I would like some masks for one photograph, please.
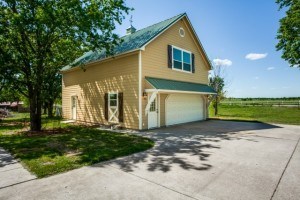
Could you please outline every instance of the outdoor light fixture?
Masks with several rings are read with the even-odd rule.
[[[147,93],[145,92],[143,92],[143,96],[144,98],[147,97]]]

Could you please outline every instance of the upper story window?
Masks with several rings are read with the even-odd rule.
[[[185,72],[192,72],[192,53],[183,49],[176,47],[172,46],[172,53],[173,51],[172,60],[173,63],[172,68],[175,70],[179,70]]]

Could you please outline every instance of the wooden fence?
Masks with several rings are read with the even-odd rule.
[[[283,107],[298,107],[299,110],[300,108],[300,100],[298,101],[269,101],[265,100],[267,101],[224,101],[219,104],[224,105],[229,105],[250,106],[266,106]]]

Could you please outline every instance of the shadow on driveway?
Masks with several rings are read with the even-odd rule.
[[[17,161],[6,151],[4,149],[0,148],[0,167],[2,167],[17,163]]]
[[[258,142],[256,140],[248,138],[242,137],[241,130],[245,135],[247,131],[280,128],[281,127],[264,123],[239,122],[233,121],[210,120],[208,121],[196,122],[173,126],[139,133],[154,140],[156,144],[154,148],[142,153],[138,153],[128,157],[118,159],[108,163],[117,165],[123,170],[127,172],[133,172],[135,168],[139,168],[138,164],[146,165],[148,171],[157,171],[168,172],[176,165],[185,170],[208,170],[213,167],[209,162],[209,158],[213,153],[215,149],[220,149],[219,143],[224,140],[246,140],[254,142]],[[97,164],[93,167],[100,167],[106,164]]]

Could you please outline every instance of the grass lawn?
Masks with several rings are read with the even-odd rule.
[[[20,159],[24,166],[39,177],[39,178],[55,174],[99,162],[108,160],[146,150],[154,146],[154,142],[150,139],[134,135],[110,132],[96,129],[91,127],[65,125],[58,131],[54,132],[50,130],[33,135],[26,131],[20,132],[23,126],[18,123],[24,119],[20,116],[12,119],[6,119],[0,123],[0,146],[12,153],[15,157]],[[57,120],[43,119],[43,126],[55,127],[58,123],[61,126],[58,119]],[[12,135],[10,131],[15,132]]]
[[[30,119],[29,113],[13,113],[13,117],[3,119],[3,121],[0,121],[0,134],[11,134],[21,131],[19,130],[28,131],[29,129],[30,121],[29,117]],[[60,123],[61,119],[59,118],[52,118],[50,119],[43,116],[42,121],[42,127],[43,129],[56,128],[63,128],[67,126],[66,124]]]
[[[210,117],[213,118],[225,119],[240,120],[248,120],[252,121],[252,120],[264,122],[268,123],[289,124],[291,124],[300,125],[300,109],[293,107],[295,108],[287,107],[281,107],[259,106],[250,106],[228,105],[221,105],[219,108],[219,113],[216,117],[214,114],[214,110],[211,105],[210,110]]]

